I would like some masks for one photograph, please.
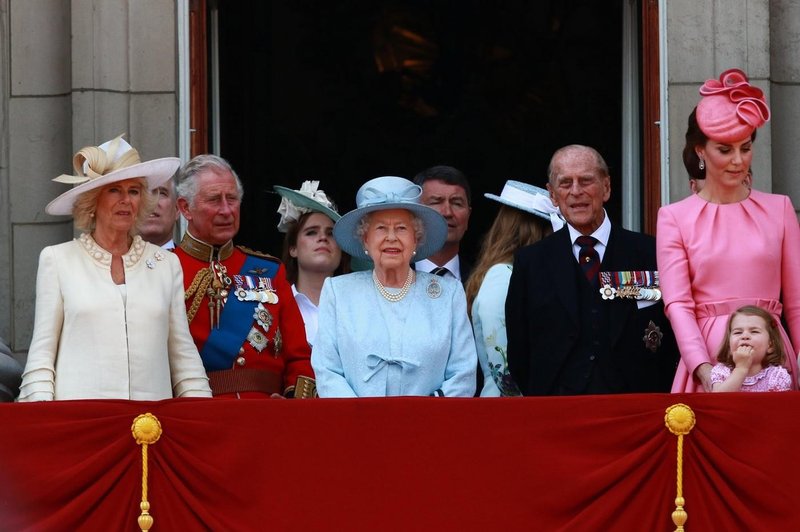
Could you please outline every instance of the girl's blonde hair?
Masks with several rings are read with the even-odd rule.
[[[119,182],[115,182],[84,192],[77,197],[73,205],[72,214],[76,228],[83,232],[91,233],[96,228],[96,219],[95,214],[99,197],[102,191],[111,186],[119,185]],[[156,204],[156,199],[149,188],[146,178],[142,177],[130,178],[139,182],[142,186],[142,190],[137,217],[130,231],[131,236],[138,234],[141,226],[149,215],[153,210]]]
[[[496,264],[505,263],[512,263],[514,252],[522,247],[536,242],[553,232],[549,222],[533,214],[506,205],[502,205],[491,227],[484,237],[481,246],[480,257],[465,285],[468,309],[470,316],[473,303],[488,270]]]
[[[760,307],[749,305],[738,309],[731,314],[727,322],[726,333],[717,354],[717,361],[733,369],[735,365],[730,347],[730,338],[733,319],[738,315],[752,316],[759,317],[765,322],[771,346],[773,349],[772,353],[767,353],[762,362],[762,366],[782,366],[786,359],[785,348],[777,320],[769,313]]]

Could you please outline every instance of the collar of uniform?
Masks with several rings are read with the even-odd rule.
[[[179,247],[190,256],[199,260],[209,262],[216,260],[222,261],[228,258],[232,255],[234,247],[231,239],[221,246],[214,246],[198,239],[192,235],[187,231],[182,240]]]

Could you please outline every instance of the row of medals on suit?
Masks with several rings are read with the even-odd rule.
[[[230,288],[233,283],[232,279],[227,273],[227,268],[219,262],[212,262],[209,267],[212,275],[212,281],[206,292],[209,298],[209,307],[211,328],[218,328],[221,310],[226,302],[230,292]],[[234,293],[239,301],[257,301],[260,308],[262,303],[278,304],[278,295],[272,286],[269,278],[260,278],[257,285],[251,286],[250,277],[237,275]],[[244,287],[247,282],[248,286]]]
[[[658,272],[652,272],[654,282],[646,286],[642,286],[634,283],[628,284],[621,284],[616,287],[612,286],[611,276],[611,272],[600,272],[599,276],[602,285],[599,291],[604,300],[612,300],[616,298],[650,301],[659,301],[662,296],[659,286]],[[627,272],[618,272],[622,274]]]

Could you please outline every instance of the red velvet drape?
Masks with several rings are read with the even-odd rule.
[[[800,469],[792,444],[800,435],[800,391],[778,394],[644,395],[508,399],[452,399],[418,398],[289,401],[184,399],[159,402],[89,401],[0,405],[0,530],[136,530],[141,494],[141,451],[129,432],[135,416],[149,411],[158,417],[165,433],[149,450],[149,498],[155,531],[192,530],[459,530],[674,530],[671,519],[676,491],[676,438],[664,426],[665,408],[680,401],[694,409],[698,424],[684,441],[684,493],[688,515],[686,530],[800,530]]]

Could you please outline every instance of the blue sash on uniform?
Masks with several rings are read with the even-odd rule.
[[[219,327],[212,329],[200,353],[202,360],[207,371],[230,369],[250,331],[254,321],[254,310],[258,303],[257,301],[240,301],[229,288],[229,295],[220,315]],[[260,277],[274,278],[279,268],[279,263],[259,257],[248,255],[239,273],[243,275],[257,272]]]

